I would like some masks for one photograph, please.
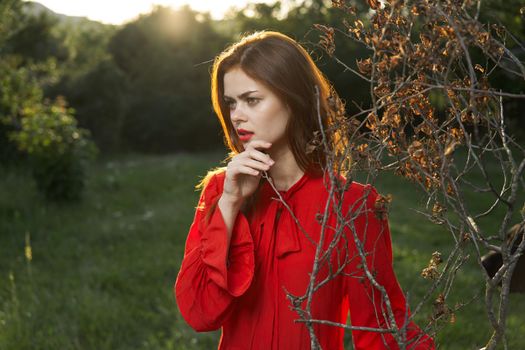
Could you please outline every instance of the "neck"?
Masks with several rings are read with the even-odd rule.
[[[281,191],[286,191],[302,177],[304,172],[299,166],[294,157],[290,149],[288,148],[280,151],[269,151],[270,156],[275,162],[268,172],[276,188]]]

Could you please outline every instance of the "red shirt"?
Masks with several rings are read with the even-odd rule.
[[[223,192],[224,172],[213,176],[203,191],[187,240],[182,264],[174,289],[180,312],[189,325],[199,332],[223,328],[219,349],[276,349],[293,350],[310,348],[310,338],[306,325],[293,321],[299,318],[285,292],[298,296],[304,295],[309,284],[317,244],[321,235],[320,213],[324,213],[328,197],[326,178],[306,174],[287,191],[280,192],[284,200],[292,210],[303,229],[296,224],[291,214],[279,200],[268,182],[264,181],[259,191],[256,209],[246,216],[240,211],[233,228],[229,250],[226,226],[219,208],[215,204]],[[348,223],[338,235],[336,215],[330,215],[322,246],[324,252],[337,236],[335,247],[321,265],[316,282],[320,282],[332,273],[341,272],[315,291],[311,307],[312,319],[325,320],[346,324],[349,312],[352,326],[386,328],[388,323],[382,312],[386,306],[381,293],[364,275],[362,260],[357,251],[354,234],[362,241],[369,270],[386,290],[399,328],[406,327],[406,337],[411,341],[407,349],[434,349],[434,342],[412,322],[405,324],[409,311],[406,306],[406,301],[393,270],[391,241],[387,219],[378,214],[374,203],[378,195],[373,187],[353,182],[339,201]],[[392,334],[353,330],[352,336],[355,349],[398,349]],[[314,329],[322,350],[343,349],[344,328],[316,324]]]

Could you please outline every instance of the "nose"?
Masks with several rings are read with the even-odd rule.
[[[236,107],[230,110],[230,118],[232,122],[234,125],[238,125],[241,123],[246,121],[248,119],[247,118],[244,112],[240,107],[238,104]]]

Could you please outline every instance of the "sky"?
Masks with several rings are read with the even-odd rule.
[[[133,19],[142,13],[148,13],[154,5],[170,6],[176,8],[189,3],[193,9],[202,12],[210,12],[213,18],[220,19],[231,6],[242,7],[247,4],[250,0],[87,0],[36,0],[40,3],[57,13],[73,16],[84,16],[90,19],[110,24],[120,24]],[[270,0],[260,0],[258,2],[274,3]]]

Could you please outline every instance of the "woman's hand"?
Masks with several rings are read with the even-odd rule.
[[[270,143],[258,140],[254,140],[248,144],[246,149],[241,153],[233,157],[227,166],[224,183],[222,199],[227,201],[233,205],[240,206],[245,199],[254,193],[260,181],[263,171],[267,171],[275,162],[266,154],[259,149],[267,149],[271,147]]]

